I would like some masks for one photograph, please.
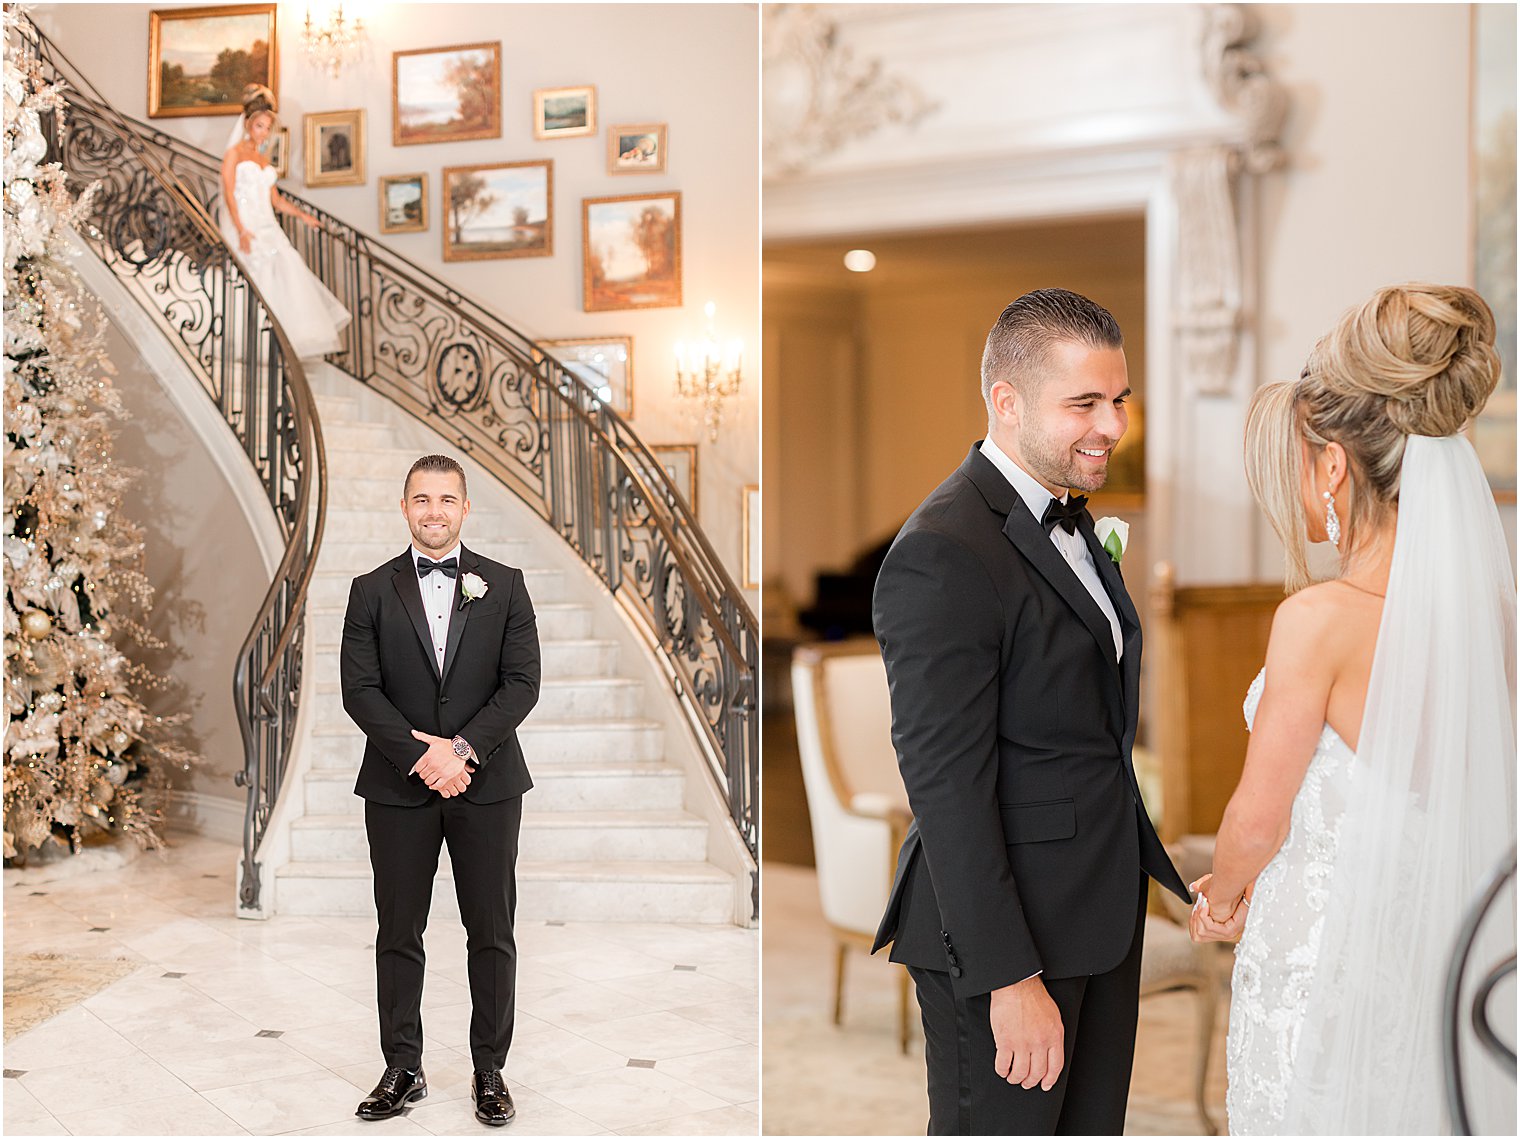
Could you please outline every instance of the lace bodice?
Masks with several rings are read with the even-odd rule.
[[[273,165],[262,166],[251,160],[243,160],[237,164],[234,174],[234,198],[239,219],[245,228],[253,230],[272,225],[279,226],[270,201],[270,191],[277,179],[278,174]]]
[[[1306,999],[1318,957],[1319,942],[1341,822],[1347,804],[1355,754],[1327,722],[1293,803],[1289,832],[1280,848],[1258,877],[1246,927],[1236,951],[1227,1053],[1229,1079],[1227,1099],[1231,1134],[1263,1134],[1278,1132]],[[1252,729],[1265,684],[1264,668],[1251,684],[1243,706],[1247,726]]]

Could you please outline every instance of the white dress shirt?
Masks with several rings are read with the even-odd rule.
[[[1123,637],[1119,619],[1112,601],[1104,587],[1086,541],[1080,533],[1068,533],[1059,525],[1050,530],[1049,538],[1108,620],[1112,633],[1117,661],[1123,658]],[[989,435],[981,445],[981,451],[1004,476],[1019,494],[1037,522],[1042,519],[1048,504],[1056,498],[1036,479],[998,448]]]
[[[425,577],[418,576],[418,583],[432,641],[439,675],[442,675],[457,578],[452,578],[435,569]],[[436,562],[459,557],[462,544],[456,543],[452,550],[437,559],[413,546],[409,549],[414,572],[419,557]]]

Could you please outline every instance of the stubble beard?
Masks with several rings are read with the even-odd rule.
[[[1063,448],[1048,436],[1029,425],[1021,425],[1018,440],[1020,452],[1033,469],[1031,473],[1049,484],[1086,493],[1095,492],[1105,486],[1108,470],[1108,462],[1098,471],[1083,471],[1067,448]]]

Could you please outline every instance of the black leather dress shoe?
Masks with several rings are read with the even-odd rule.
[[[475,1116],[481,1122],[491,1126],[503,1126],[515,1117],[515,1107],[499,1071],[475,1070],[472,1084],[472,1098],[475,1104]]]
[[[420,1066],[415,1072],[402,1067],[387,1067],[372,1093],[360,1103],[355,1113],[359,1118],[371,1121],[385,1119],[400,1113],[408,1103],[425,1098],[428,1094],[425,1076]]]

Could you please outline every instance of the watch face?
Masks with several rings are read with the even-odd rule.
[[[470,752],[470,747],[463,739],[455,739],[452,743],[453,750],[457,756],[464,757],[468,756]]]

